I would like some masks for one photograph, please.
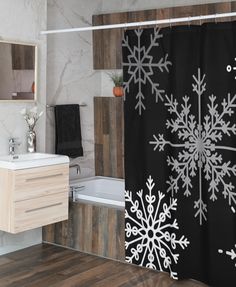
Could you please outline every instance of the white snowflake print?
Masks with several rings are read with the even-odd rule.
[[[130,263],[135,263],[150,268],[169,272],[172,278],[177,279],[177,273],[173,271],[173,265],[177,264],[179,256],[176,250],[178,247],[185,249],[189,243],[188,239],[184,235],[177,240],[175,232],[179,229],[178,224],[176,219],[172,219],[172,212],[176,210],[177,206],[177,199],[170,198],[169,205],[163,201],[166,195],[159,191],[154,193],[153,190],[155,183],[150,175],[146,183],[149,192],[144,196],[143,189],[137,192],[138,199],[134,200],[133,195],[131,191],[125,191],[125,201],[131,204],[130,211],[125,210],[126,226],[125,224],[126,239],[133,237],[130,240],[125,242],[125,247],[132,256],[126,256],[126,261]]]
[[[230,161],[224,162],[222,155],[218,151],[223,150],[236,151],[236,147],[230,146],[220,145],[223,136],[229,137],[236,134],[236,124],[226,120],[233,115],[236,107],[236,94],[232,98],[230,94],[221,102],[221,109],[219,108],[214,95],[209,96],[209,101],[207,105],[208,114],[204,116],[203,123],[201,116],[201,105],[202,97],[206,90],[205,74],[201,75],[200,69],[198,69],[198,74],[193,76],[194,83],[192,84],[193,92],[198,96],[198,112],[197,119],[191,112],[192,107],[187,96],[182,97],[183,101],[180,108],[176,99],[174,99],[173,95],[165,97],[165,104],[172,118],[166,122],[167,128],[171,130],[171,133],[176,133],[180,142],[174,142],[166,140],[162,134],[153,135],[153,140],[148,143],[154,146],[154,150],[164,151],[165,146],[171,146],[180,150],[177,158],[170,156],[167,157],[167,162],[173,172],[167,181],[168,187],[167,191],[172,192],[172,196],[182,187],[184,191],[184,195],[187,197],[191,195],[192,183],[192,178],[198,175],[199,183],[199,198],[194,203],[194,209],[196,209],[195,217],[199,217],[200,226],[204,220],[207,220],[207,204],[203,201],[202,186],[202,174],[209,184],[208,189],[210,196],[210,200],[214,201],[218,199],[219,192],[222,192],[225,199],[228,199],[228,203],[233,213],[235,213],[236,196],[235,187],[227,178],[236,174],[236,165],[232,165]]]
[[[131,46],[129,42],[129,37],[127,36],[124,37],[122,45],[123,49],[127,49],[128,54],[127,58],[127,62],[123,61],[123,68],[128,67],[127,75],[129,75],[128,80],[124,82],[124,93],[129,92],[129,87],[132,82],[138,87],[138,92],[136,96],[137,102],[135,109],[138,110],[139,115],[141,115],[142,111],[146,109],[144,102],[145,96],[142,90],[143,86],[146,90],[146,85],[150,85],[152,93],[155,97],[157,103],[159,98],[163,102],[163,95],[165,91],[161,89],[157,78],[153,76],[155,71],[157,70],[162,73],[165,72],[170,72],[168,67],[172,64],[168,59],[168,54],[161,58],[160,57],[157,61],[153,56],[149,55],[154,47],[159,47],[159,41],[163,36],[160,32],[160,28],[155,28],[154,33],[150,37],[150,42],[148,47],[141,45],[141,37],[144,31],[140,29],[135,31],[137,38],[137,46],[133,45]]]
[[[226,70],[228,73],[234,72],[236,70],[236,66],[231,65],[227,65]],[[236,56],[234,59],[235,63],[236,61]],[[236,76],[234,76],[234,79],[236,79]]]
[[[235,266],[236,268],[236,243],[235,245],[235,249],[231,249],[231,251],[227,251],[225,252],[221,249],[218,250],[219,253],[222,254],[224,253],[231,258],[232,262],[233,261],[235,260]]]

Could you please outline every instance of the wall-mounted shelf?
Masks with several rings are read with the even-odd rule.
[[[13,97],[12,95],[12,100],[34,100],[34,93],[32,92],[17,92]]]

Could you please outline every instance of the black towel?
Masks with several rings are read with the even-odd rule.
[[[83,152],[81,132],[80,119],[80,109],[79,105],[75,104],[69,105],[59,105],[55,106],[55,113],[56,135],[56,154],[66,155],[73,158],[83,156]]]

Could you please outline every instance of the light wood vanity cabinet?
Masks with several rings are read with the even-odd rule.
[[[60,221],[66,220],[68,217],[68,193],[69,171],[68,164],[60,164],[55,165],[18,170],[12,170],[0,168],[0,230],[12,233],[16,233],[39,227]]]

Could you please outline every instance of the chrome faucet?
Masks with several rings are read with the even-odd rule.
[[[81,169],[79,164],[77,163],[70,165],[69,168],[76,168],[76,171],[78,175],[81,174]]]
[[[16,138],[10,138],[9,141],[9,153],[10,155],[14,155],[15,153],[15,146],[19,146],[20,144],[20,142],[16,142]]]

